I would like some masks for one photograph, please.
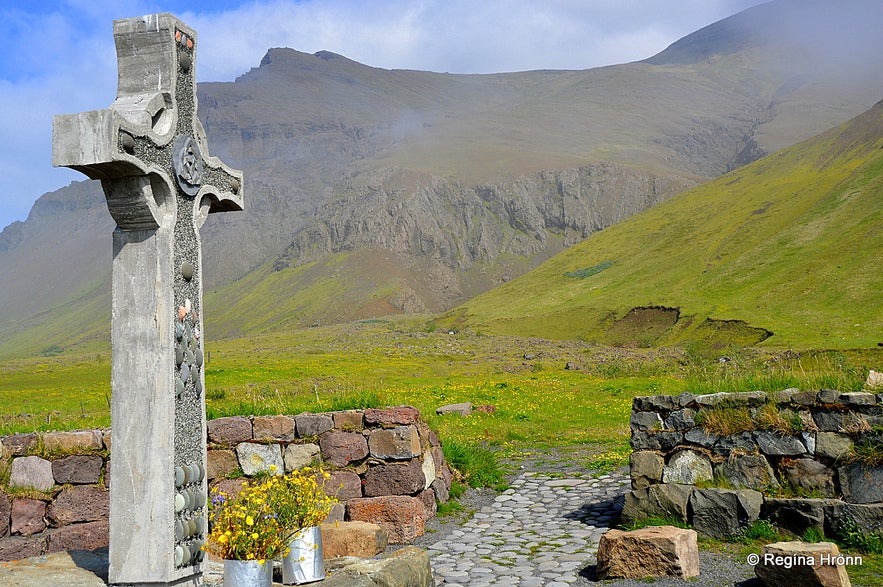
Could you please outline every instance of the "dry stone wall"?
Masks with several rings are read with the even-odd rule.
[[[207,422],[208,448],[207,474],[210,484],[234,492],[251,477],[272,470],[284,473],[319,463],[331,474],[324,487],[341,501],[330,516],[334,519],[370,522],[383,526],[391,543],[409,543],[424,532],[424,523],[435,515],[437,502],[447,502],[452,473],[443,456],[439,440],[413,407],[402,406],[393,408],[356,410],[319,414],[225,417]],[[84,431],[19,434],[0,438],[0,469],[8,471],[9,482],[0,488],[0,561],[24,558],[64,550],[99,548],[108,544],[110,430],[88,430]]]
[[[632,491],[627,494],[623,515],[628,519],[666,517],[688,522],[700,533],[719,538],[734,534],[758,518],[767,519],[782,528],[799,535],[812,526],[830,536],[846,516],[866,530],[883,530],[883,394],[860,392],[844,393],[826,389],[815,392],[790,389],[773,393],[757,392],[645,396],[634,399],[630,421],[632,453],[630,458]]]

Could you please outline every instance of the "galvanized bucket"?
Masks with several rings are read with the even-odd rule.
[[[224,574],[223,587],[272,587],[273,569],[273,563],[270,559],[261,563],[255,560],[224,560]]]
[[[283,583],[287,585],[293,584],[297,585],[323,580],[325,576],[321,532],[318,526],[303,529],[294,535],[290,543],[290,552],[282,561]]]

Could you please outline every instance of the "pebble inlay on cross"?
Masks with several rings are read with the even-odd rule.
[[[118,226],[113,235],[112,371],[110,492],[110,583],[116,585],[199,585],[201,547],[207,534],[206,497],[206,453],[202,319],[202,269],[199,230],[209,213],[242,209],[242,173],[209,156],[204,130],[198,119],[195,74],[197,34],[170,14],[164,13],[113,22],[118,61],[118,97],[108,109],[54,117],[53,165],[73,168],[102,183],[110,212]]]

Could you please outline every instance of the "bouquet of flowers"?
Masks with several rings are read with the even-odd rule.
[[[275,559],[283,557],[288,554],[288,537],[284,526],[280,524],[279,517],[267,495],[267,486],[273,479],[264,482],[245,486],[238,494],[232,496],[216,488],[212,488],[209,509],[209,515],[212,525],[208,540],[203,549],[223,559],[232,560],[257,560],[262,562],[268,559]]]
[[[275,477],[267,481],[265,488],[267,499],[288,539],[302,529],[319,525],[326,518],[337,499],[327,494],[324,489],[324,483],[330,476],[327,472],[306,467],[283,476]],[[323,480],[320,487],[319,479]]]

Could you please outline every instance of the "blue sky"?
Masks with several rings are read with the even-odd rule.
[[[257,65],[269,47],[288,47],[309,53],[327,49],[371,66],[465,73],[487,73],[541,69],[584,69],[647,58],[688,33],[764,0],[481,0],[252,0],[143,1],[139,0],[5,0],[0,11],[0,149],[0,228],[26,217],[34,201],[42,194],[86,178],[77,172],[51,167],[52,115],[106,108],[115,99],[117,71],[112,32],[112,20],[157,12],[171,12],[198,31],[200,43],[198,81],[230,81]]]

